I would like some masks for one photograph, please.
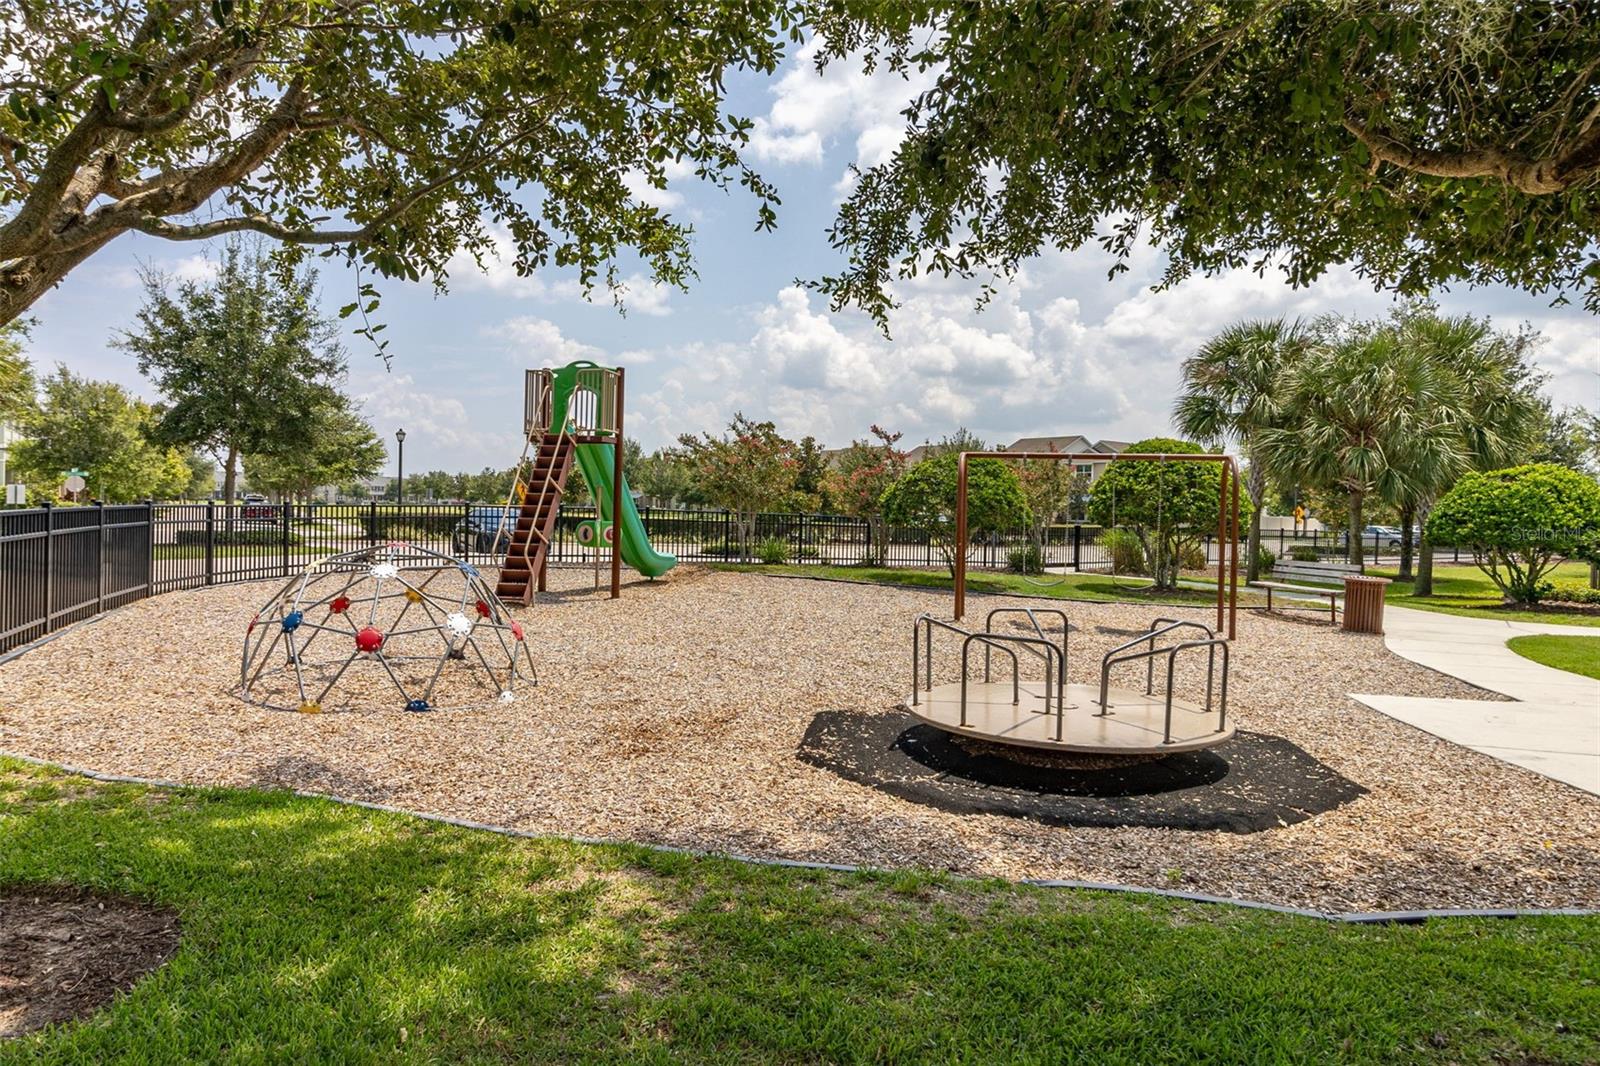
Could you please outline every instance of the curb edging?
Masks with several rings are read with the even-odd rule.
[[[1411,925],[1450,918],[1600,917],[1600,908],[1453,908],[1336,912],[1156,887],[1066,879],[1026,878],[1011,883],[1039,888],[1095,891],[1172,899],[1186,902],[1227,906],[1352,925]],[[293,788],[288,793],[299,798],[323,800],[338,805],[410,817],[429,822],[520,839],[561,841],[586,845],[625,846],[699,859],[722,859],[755,866],[847,873],[886,875],[903,871],[870,866],[757,856],[663,844],[642,843],[625,839],[533,832],[443,815],[421,813],[390,805]],[[105,782],[175,790],[236,787],[199,785],[168,780],[112,774],[1,750],[0,757]]]

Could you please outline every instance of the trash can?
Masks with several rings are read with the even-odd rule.
[[[1379,634],[1383,633],[1383,619],[1385,587],[1390,583],[1389,579],[1360,575],[1349,575],[1344,578],[1345,599],[1343,628],[1347,631]]]

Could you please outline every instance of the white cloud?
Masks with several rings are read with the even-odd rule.
[[[673,290],[671,286],[658,284],[643,274],[633,273],[619,283],[619,296],[626,311],[649,316],[663,316],[672,314],[672,309],[668,302]]]
[[[887,161],[903,139],[905,120],[902,113],[914,97],[932,85],[935,72],[916,73],[906,78],[881,66],[871,75],[864,72],[859,56],[853,55],[832,63],[819,75],[814,66],[820,43],[815,37],[786,62],[785,70],[769,91],[774,99],[766,115],[756,118],[750,146],[758,159],[788,164],[820,164],[834,140],[854,137],[855,159],[865,167]]]
[[[502,341],[506,350],[515,356],[518,362],[529,366],[558,365],[581,359],[598,361],[605,355],[601,349],[565,336],[558,326],[548,320],[534,316],[516,316],[497,325],[484,328],[482,332],[487,336]]]
[[[669,187],[661,190],[650,184],[644,172],[633,170],[624,175],[624,183],[633,197],[643,203],[664,210],[673,209],[683,205],[684,196],[670,188],[670,171],[669,175]],[[679,167],[679,171],[686,169]]]
[[[412,375],[367,371],[352,390],[363,411],[389,446],[392,463],[395,451],[392,439],[393,428],[405,428],[415,469],[454,465],[466,469],[472,464],[465,456],[484,456],[497,465],[511,465],[522,444],[511,417],[484,418],[484,412],[470,412],[461,400],[419,384]],[[503,432],[484,429],[486,425],[505,426]]]
[[[889,340],[859,313],[829,313],[821,301],[799,286],[785,286],[750,314],[748,342],[646,349],[674,383],[671,398],[640,399],[650,410],[636,423],[649,444],[662,443],[682,432],[723,426],[735,411],[772,419],[790,436],[814,435],[829,445],[843,445],[875,422],[904,432],[909,444],[937,438],[963,424],[997,444],[1032,435],[1076,433],[1127,440],[1166,433],[1181,360],[1218,329],[1242,317],[1309,316],[1333,307],[1364,315],[1383,314],[1390,302],[1348,271],[1335,271],[1309,289],[1293,290],[1276,278],[1241,271],[1213,278],[1195,277],[1159,294],[1146,286],[1160,263],[1154,252],[1141,254],[1129,275],[1107,284],[1103,263],[1086,256],[1045,255],[977,311],[972,282],[927,275],[899,285]],[[1098,308],[1086,307],[1078,292],[1102,298]]]
[[[515,268],[515,247],[509,231],[496,227],[491,229],[492,250],[486,254],[481,268],[466,251],[456,251],[447,265],[447,272],[454,286],[460,289],[485,291],[509,297],[547,302],[568,302],[586,299],[581,286],[575,279],[562,277],[548,282],[541,271],[529,276],[518,275]],[[633,273],[620,280],[618,294],[627,311],[652,316],[663,316],[673,313],[669,302],[672,287],[657,285],[643,273]]]
[[[466,250],[458,250],[447,263],[446,270],[454,286],[463,290],[480,290],[517,298],[548,300],[582,298],[581,286],[574,280],[563,278],[550,282],[539,272],[526,276],[518,274],[515,267],[516,247],[510,232],[500,227],[490,227],[491,248],[486,252],[482,266]]]

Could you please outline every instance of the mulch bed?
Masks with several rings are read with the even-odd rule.
[[[950,617],[950,593],[678,568],[654,583],[633,578],[616,601],[592,593],[590,570],[553,571],[554,595],[512,612],[526,627],[540,682],[515,697],[446,712],[406,713],[376,663],[352,666],[343,712],[305,715],[250,706],[236,696],[245,625],[272,589],[259,583],[173,593],[132,605],[0,665],[0,750],[105,772],[202,784],[295,788],[528,831],[883,868],[920,867],[984,876],[1171,885],[1194,891],[1330,910],[1600,905],[1600,798],[1444,741],[1359,705],[1350,692],[1479,699],[1486,693],[1388,653],[1381,638],[1241,612],[1229,688],[1229,715],[1241,731],[1278,737],[1367,792],[1321,813],[1259,832],[1200,832],[1161,827],[1057,825],[1032,817],[948,810],[897,796],[795,757],[817,715],[838,710],[866,718],[893,714],[909,694],[911,621],[921,612]],[[1092,681],[1104,653],[1160,615],[1208,620],[1206,608],[1061,602],[1074,624],[1069,679]],[[949,636],[941,637],[935,683],[954,679],[960,652]],[[987,595],[971,606],[978,621],[992,607],[1039,602]],[[1178,674],[1180,694],[1204,683],[1203,659]],[[1144,680],[1136,664],[1123,680]]]
[[[1057,826],[1158,828],[1252,833],[1297,823],[1356,799],[1367,791],[1282,738],[1243,731],[1216,748],[1153,759],[1047,759],[1016,759],[993,744],[977,748],[904,714],[861,715],[843,710],[819,713],[808,728],[797,753],[802,760],[896,797],[951,813],[1018,816]]]
[[[84,1017],[101,1007],[167,961],[176,949],[180,935],[176,914],[168,909],[129,899],[71,887],[50,886],[0,888],[0,1039],[19,1036],[50,1024]]]

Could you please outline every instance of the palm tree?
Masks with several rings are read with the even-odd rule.
[[[1439,463],[1406,455],[1391,457],[1409,473],[1402,495],[1396,501],[1404,527],[1400,579],[1412,578],[1410,543],[1413,522],[1423,530],[1414,577],[1413,596],[1431,596],[1433,548],[1425,529],[1434,503],[1468,469],[1486,470],[1515,465],[1529,457],[1539,436],[1543,407],[1537,390],[1543,379],[1523,358],[1533,338],[1527,333],[1510,334],[1494,331],[1488,322],[1467,316],[1441,317],[1426,307],[1398,314],[1395,325],[1401,343],[1432,362],[1442,372],[1456,378],[1443,414],[1460,440],[1461,454],[1458,463]]]
[[[1287,369],[1284,381],[1282,423],[1263,430],[1258,441],[1269,466],[1304,483],[1326,485],[1346,493],[1350,562],[1362,563],[1363,508],[1367,498],[1401,499],[1416,492],[1419,485],[1449,478],[1467,462],[1465,445],[1451,418],[1460,407],[1461,382],[1418,347],[1402,344],[1399,329],[1387,324],[1330,322],[1306,356]]]
[[[1284,410],[1280,394],[1287,369],[1303,356],[1310,338],[1298,321],[1288,324],[1282,318],[1241,322],[1231,326],[1204,344],[1182,364],[1183,389],[1174,407],[1173,422],[1181,434],[1208,444],[1235,443],[1248,466],[1245,483],[1252,509],[1249,522],[1247,581],[1259,579],[1262,508],[1266,492],[1268,469],[1259,443],[1262,431],[1280,424]]]

